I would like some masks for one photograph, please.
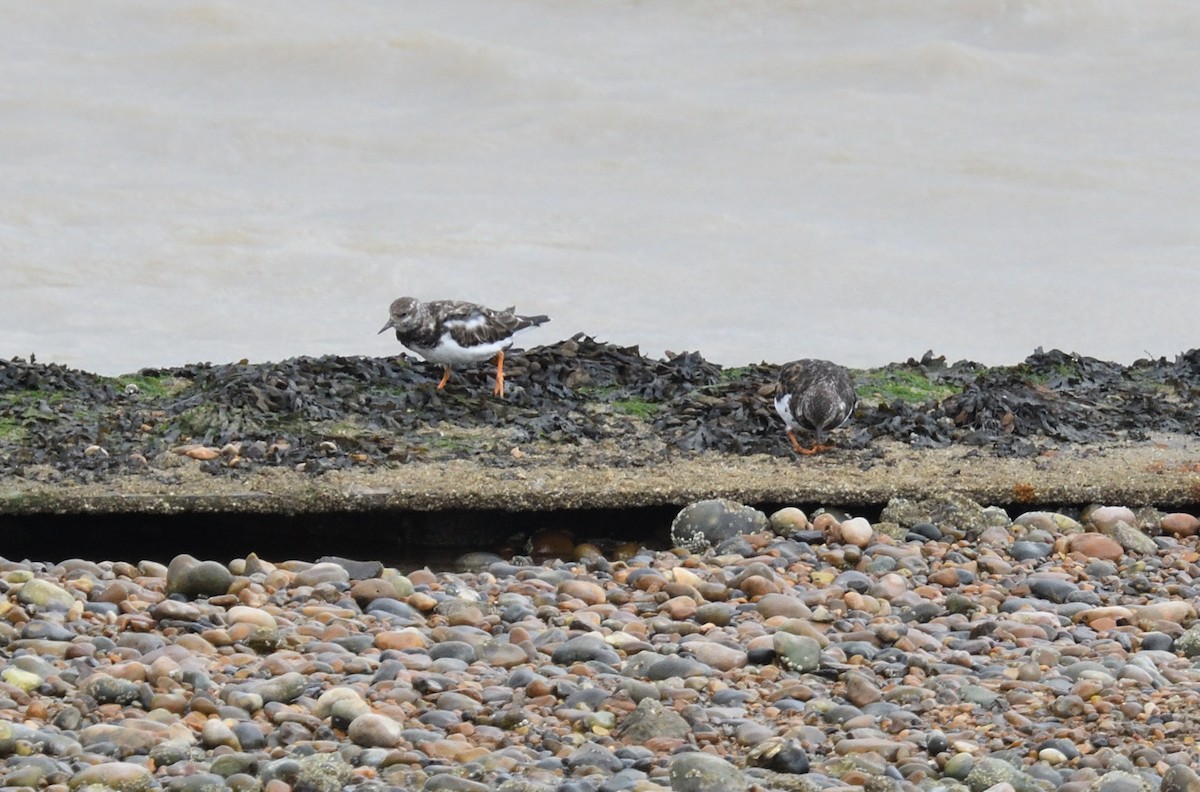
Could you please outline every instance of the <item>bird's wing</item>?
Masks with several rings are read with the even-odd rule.
[[[443,325],[457,344],[463,347],[468,347],[492,344],[506,339],[523,326],[521,319],[509,312],[499,312],[480,306],[462,303],[457,305],[443,316]]]

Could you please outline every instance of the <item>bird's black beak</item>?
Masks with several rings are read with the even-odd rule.
[[[394,321],[390,319],[381,329],[377,334],[380,334],[389,329],[394,327]]]

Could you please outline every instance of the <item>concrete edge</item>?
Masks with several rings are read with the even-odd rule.
[[[1163,435],[1144,442],[1070,447],[1033,459],[997,459],[984,450],[960,447],[920,450],[889,441],[873,448],[871,454],[840,452],[804,459],[704,454],[665,457],[660,464],[635,467],[563,465],[550,454],[529,456],[518,466],[494,467],[469,460],[338,471],[319,476],[281,469],[261,469],[235,479],[204,474],[193,465],[172,471],[125,475],[88,485],[44,483],[22,479],[0,479],[0,515],[233,513],[293,515],[344,512],[470,510],[536,511],[662,506],[721,496],[751,503],[786,503],[855,506],[883,504],[893,497],[917,498],[936,492],[956,492],[985,504],[1071,504],[1099,502],[1180,507],[1200,503],[1200,441],[1190,436]]]

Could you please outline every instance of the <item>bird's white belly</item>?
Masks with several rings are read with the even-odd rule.
[[[428,361],[436,363],[451,365],[476,362],[490,359],[496,356],[498,352],[511,346],[513,342],[511,338],[469,347],[462,347],[454,340],[450,334],[446,333],[441,338],[436,348],[410,347],[415,352]]]
[[[790,408],[792,397],[791,392],[775,397],[774,404],[775,408],[787,427],[792,430],[801,428],[796,422]]]

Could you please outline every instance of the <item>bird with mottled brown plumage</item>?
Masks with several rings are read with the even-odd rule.
[[[774,406],[787,427],[787,434],[795,451],[802,454],[812,454],[831,448],[823,443],[827,433],[843,425],[850,417],[857,403],[857,397],[852,379],[845,368],[825,360],[803,359],[786,364],[781,368],[775,391]],[[802,446],[795,435],[798,430],[813,435],[814,444],[810,447]]]
[[[391,302],[388,321],[379,332],[394,329],[399,342],[428,361],[442,364],[446,370],[436,389],[442,389],[448,381],[452,365],[476,362],[496,358],[496,375],[493,395],[500,397],[504,396],[504,351],[512,346],[515,333],[549,322],[549,316],[523,316],[515,313],[515,306],[502,310],[495,310],[470,302],[444,300],[423,302],[411,297],[401,297]]]

